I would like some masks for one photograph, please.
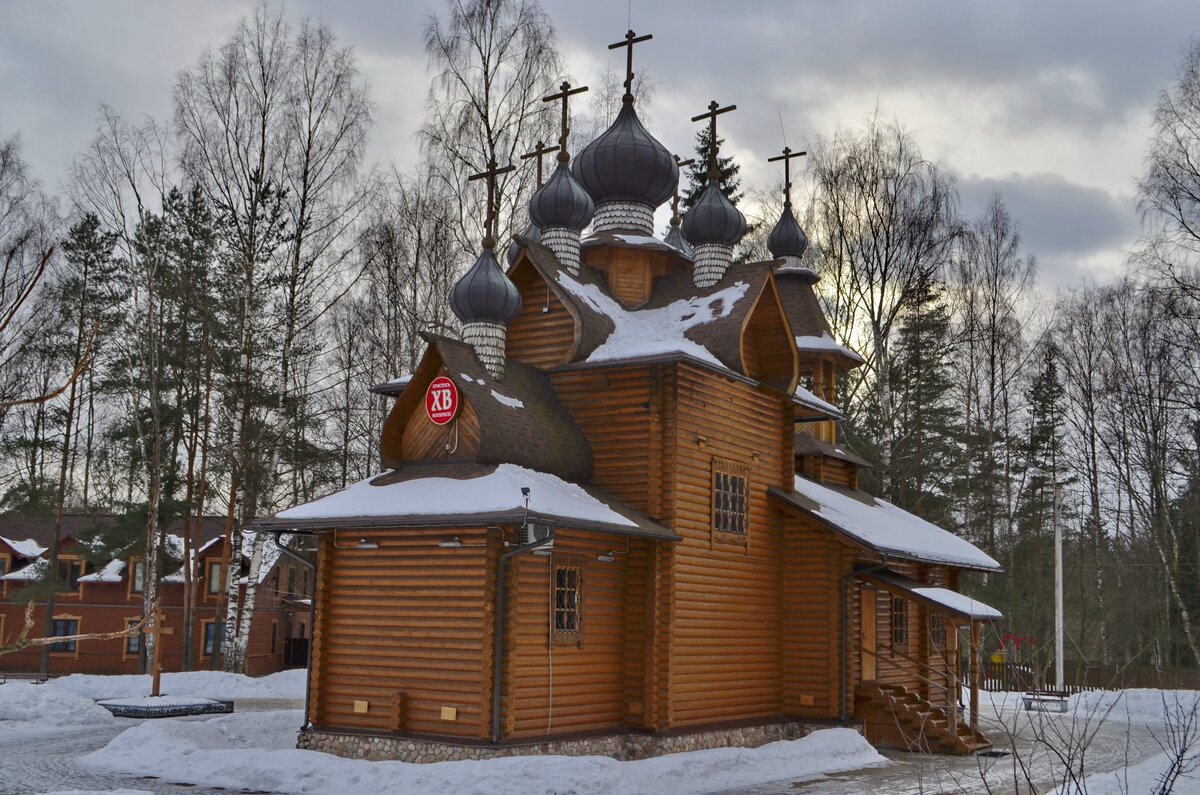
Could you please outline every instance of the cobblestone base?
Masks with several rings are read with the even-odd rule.
[[[625,761],[681,752],[724,747],[757,747],[774,741],[796,739],[825,726],[786,722],[737,728],[717,729],[677,735],[647,734],[619,734],[517,745],[495,746],[461,745],[398,737],[359,735],[307,730],[300,733],[297,745],[300,749],[320,751],[348,758],[374,761],[395,760],[417,763],[486,759],[521,755],[602,755]]]

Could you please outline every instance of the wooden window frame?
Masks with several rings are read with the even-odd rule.
[[[82,558],[78,556],[60,556],[56,562],[59,567],[61,580],[61,570],[65,564],[68,568],[68,576],[63,584],[65,589],[57,593],[61,594],[74,595],[78,596],[81,594],[82,586],[78,579],[86,574],[86,565]],[[74,566],[78,566],[78,574],[76,575],[74,584],[70,584],[70,575],[69,573]]]
[[[909,616],[908,601],[902,596],[893,595],[891,599],[890,612],[891,644],[893,648],[900,649],[908,647],[909,633],[908,620]]]
[[[0,577],[10,572],[10,568],[12,563],[12,556],[7,553],[0,553]]]
[[[75,621],[75,626],[74,631],[64,633],[63,637],[71,635],[75,635],[82,634],[82,616],[69,614],[55,614],[52,619],[52,632],[54,632],[54,624],[60,621]],[[55,646],[60,645],[57,643],[50,644],[50,655],[60,657],[70,657],[78,660],[80,641],[66,641],[73,647],[68,650],[55,651]],[[53,633],[52,637],[61,637]]]
[[[751,468],[749,464],[714,457],[711,462],[710,483],[710,519],[713,543],[719,542],[735,544],[744,547],[748,544],[750,525],[750,482]]]
[[[144,558],[130,558],[128,573],[128,582],[127,597],[132,597],[136,595],[140,595],[144,590],[145,578],[145,563]],[[142,569],[142,583],[141,587],[135,587],[137,570],[139,565]]]
[[[133,635],[124,637],[120,639],[123,643],[122,659],[138,658],[140,653],[141,639],[141,633],[137,633]],[[140,616],[125,617],[125,628],[127,629],[141,620]],[[136,647],[130,650],[130,645],[136,642]]]
[[[278,620],[273,618],[271,625],[271,631],[270,652],[273,656],[277,654],[278,626]]]
[[[219,559],[205,559],[205,578],[204,599],[219,598],[223,590],[224,584],[224,579],[221,572],[223,560]],[[218,571],[214,577],[214,569]]]
[[[928,632],[931,648],[939,652],[944,649],[945,641],[945,632],[947,617],[945,613],[940,610],[932,609],[928,611]]]
[[[198,635],[199,649],[199,657],[202,659],[210,659],[215,651],[218,655],[223,647],[223,636],[220,649],[217,646],[216,630],[214,628],[213,647],[206,651],[208,631],[208,627],[217,625],[219,622],[215,619],[201,619],[201,631]]]
[[[556,644],[582,646],[584,629],[584,578],[585,558],[580,555],[570,555],[554,554],[551,560],[551,585],[553,592],[553,636]]]

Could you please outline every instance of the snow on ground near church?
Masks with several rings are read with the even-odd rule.
[[[403,515],[440,515],[479,514],[522,510],[525,506],[522,487],[530,488],[529,511],[536,513],[629,527],[637,526],[577,486],[552,475],[509,464],[501,464],[490,474],[468,479],[430,477],[376,486],[367,479],[321,499],[280,512],[275,518],[283,521],[334,518],[377,517]]]
[[[847,729],[823,730],[796,741],[778,742],[755,749],[716,749],[627,762],[601,757],[526,756],[490,760],[417,764],[353,760],[293,749],[301,712],[289,711],[225,716],[202,722],[169,720],[147,721],[119,735],[105,747],[84,758],[84,764],[104,770],[160,777],[212,786],[301,793],[384,792],[530,794],[542,792],[615,795],[651,792],[673,793],[712,792],[783,779],[800,780],[887,762],[858,733]]]
[[[43,730],[53,731],[63,727],[73,727],[112,723],[114,719],[109,712],[95,703],[92,699],[53,685],[41,685],[28,682],[8,682],[0,686],[0,741],[16,734],[39,733]]]
[[[303,698],[306,684],[306,671],[296,668],[257,678],[217,671],[198,671],[186,673],[164,673],[161,677],[160,691],[163,695],[211,698]],[[141,698],[150,693],[152,684],[150,675],[116,675],[112,676],[73,674],[52,680],[47,687],[63,690],[92,700]]]

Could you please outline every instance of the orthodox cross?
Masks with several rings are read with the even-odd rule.
[[[679,190],[677,181],[672,202],[672,213],[673,217],[678,217]],[[685,161],[681,160],[679,155],[673,155],[678,169],[682,170],[685,167],[695,164],[695,158],[690,158]]]
[[[173,634],[173,629],[165,627],[165,616],[162,610],[158,609],[154,615],[154,626],[144,628],[142,632],[153,637],[152,686],[152,697],[160,697],[160,678],[162,669],[161,654],[161,636]]]
[[[718,159],[717,161],[718,149],[716,127],[716,116],[736,109],[736,104],[720,108],[715,100],[712,100],[708,106],[708,112],[692,117],[691,121],[695,122],[708,119],[710,127],[710,140],[709,169],[708,176],[711,181],[719,178]]]
[[[516,167],[511,164],[503,168],[499,167],[493,157],[489,164],[488,170],[469,176],[467,181],[473,181],[479,179],[487,179],[488,191],[488,206],[485,224],[485,237],[483,242],[484,248],[494,248],[495,244],[494,231],[494,225],[496,217],[496,179],[498,175],[514,171]]]
[[[537,157],[537,185],[539,189],[543,186],[543,155],[559,150],[559,146],[546,147],[542,141],[538,141],[534,151],[521,156],[522,161]]]
[[[640,37],[636,37],[634,31],[629,30],[625,36],[623,41],[608,45],[608,49],[612,50],[621,47],[627,47],[627,63],[626,78],[624,83],[625,91],[622,101],[628,103],[633,102],[632,87],[634,75],[632,64],[633,54],[633,44],[640,43],[654,38],[651,33]]]
[[[785,207],[790,207],[790,190],[791,186],[790,177],[790,159],[807,155],[806,151],[793,152],[789,147],[785,146],[780,156],[769,158],[767,162],[774,162],[782,160],[784,164],[785,174],[785,185],[784,189],[785,201]]]
[[[567,138],[569,130],[568,119],[568,100],[570,96],[576,95],[587,91],[588,87],[584,86],[572,89],[568,81],[564,81],[560,87],[560,93],[544,97],[542,102],[552,102],[561,99],[562,103],[561,131],[558,148],[559,154],[556,159],[566,163],[569,159],[567,152]]]

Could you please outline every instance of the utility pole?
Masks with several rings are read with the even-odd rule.
[[[1064,618],[1062,529],[1060,518],[1062,482],[1056,479],[1053,486],[1053,516],[1055,567],[1055,689],[1060,692],[1064,690]]]

